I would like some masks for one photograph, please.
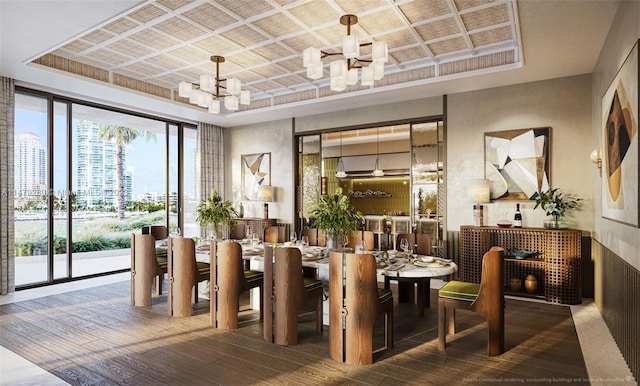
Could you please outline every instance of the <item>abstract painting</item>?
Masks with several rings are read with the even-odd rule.
[[[258,191],[258,187],[262,185],[270,185],[271,183],[270,163],[271,153],[260,153],[256,154],[241,155],[241,158],[242,200],[257,200]]]
[[[535,200],[539,192],[548,190],[550,185],[550,127],[521,129],[485,133],[485,178],[490,180],[490,200]]]
[[[639,83],[638,54],[638,41],[634,46],[608,88],[602,99],[602,217],[638,227],[639,223],[639,210],[638,201],[640,197],[638,190],[639,173],[638,132],[638,114],[639,110],[638,89]]]

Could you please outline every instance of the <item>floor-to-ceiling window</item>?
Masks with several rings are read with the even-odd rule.
[[[15,216],[15,247],[16,259],[15,282],[17,286],[31,282],[46,282],[51,265],[48,256],[49,241],[47,196],[49,163],[49,104],[47,99],[29,95],[17,94],[15,98],[16,111],[15,116],[14,159],[15,190],[14,194]]]
[[[189,126],[184,135],[182,124],[86,104],[28,90],[16,92],[15,157],[16,190],[15,195],[16,233],[16,288],[130,269],[130,233],[139,232],[142,226],[154,224],[168,225],[171,230],[183,227],[183,221],[178,215],[183,201],[193,206],[195,178],[195,127]],[[183,187],[187,193],[187,199],[181,198]]]

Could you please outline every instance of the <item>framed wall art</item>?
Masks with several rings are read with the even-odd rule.
[[[485,133],[485,178],[490,180],[490,200],[535,200],[539,192],[548,190],[550,185],[550,145],[551,127],[520,129]]]
[[[639,71],[638,65],[639,59],[638,42],[637,40],[629,54],[608,88],[602,99],[602,217],[637,227],[639,226],[639,209],[638,202],[640,198],[638,188],[639,177],[638,126],[639,100],[638,101]]]
[[[262,185],[271,185],[271,166],[270,162],[271,158],[271,153],[260,153],[254,154],[241,155],[241,176],[242,184],[241,188],[242,200],[246,200],[253,201],[258,199],[258,187]]]

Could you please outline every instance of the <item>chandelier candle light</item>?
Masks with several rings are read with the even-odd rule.
[[[355,85],[358,81],[358,69],[362,69],[361,82],[362,86],[372,86],[375,80],[381,80],[384,76],[384,65],[388,60],[388,48],[386,42],[359,43],[357,37],[351,34],[351,26],[357,24],[358,20],[357,16],[351,14],[347,14],[340,17],[340,24],[347,26],[347,35],[343,40],[343,49],[341,53],[330,53],[316,48],[310,47],[303,51],[303,64],[307,71],[307,77],[314,80],[322,78],[323,74],[323,64],[321,59],[328,56],[343,55],[347,60],[337,60],[330,63],[330,89],[333,91],[341,91],[345,90],[347,85]],[[371,53],[371,59],[360,59],[360,48],[365,46],[372,46]],[[369,63],[365,67],[363,63]]]
[[[225,79],[219,77],[220,72],[219,67],[225,60],[224,56],[213,55],[209,59],[216,64],[216,71],[215,76],[205,75],[200,75],[200,84],[193,84],[189,82],[179,82],[179,96],[185,98],[189,98],[189,102],[196,105],[207,108],[209,113],[217,114],[220,113],[220,99],[224,97],[224,102],[225,108],[231,111],[237,111],[239,107],[239,103],[245,105],[250,105],[250,91],[245,90],[241,90],[241,80],[234,78]],[[225,88],[226,92],[220,90]],[[221,83],[225,82],[226,86]]]

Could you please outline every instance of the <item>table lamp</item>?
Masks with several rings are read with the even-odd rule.
[[[470,182],[467,192],[469,196],[474,203],[473,207],[474,225],[477,226],[483,226],[483,206],[480,204],[490,202],[490,181],[486,179],[475,179]]]
[[[258,188],[257,197],[257,201],[260,201],[264,203],[264,218],[267,219],[269,218],[268,207],[268,202],[273,202],[273,189],[271,185],[260,185]]]

